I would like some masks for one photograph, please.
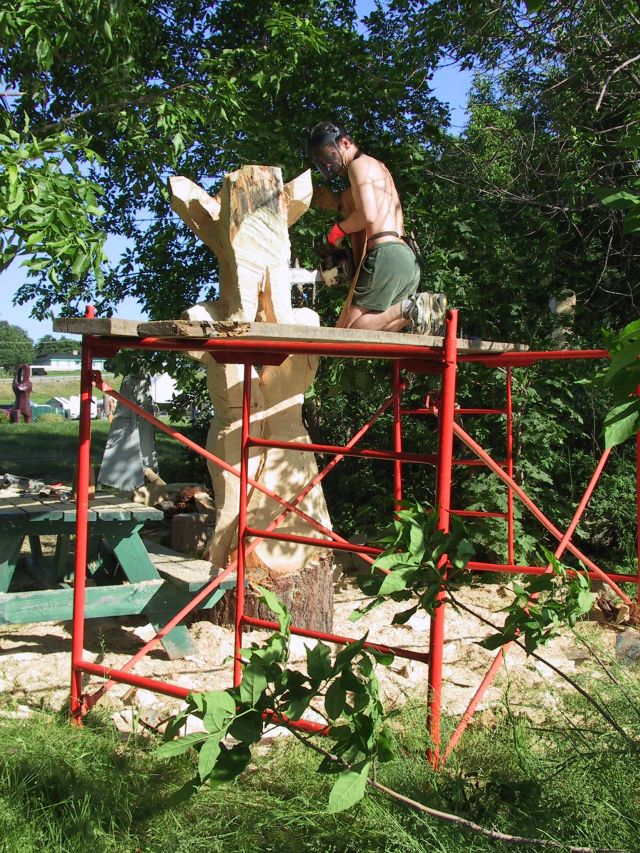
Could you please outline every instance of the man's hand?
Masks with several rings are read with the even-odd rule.
[[[346,236],[346,232],[342,229],[339,223],[335,223],[329,233],[327,238],[327,242],[332,246],[338,248],[340,247],[343,241]]]

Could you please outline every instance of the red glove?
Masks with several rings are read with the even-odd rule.
[[[339,223],[335,223],[329,233],[327,238],[327,242],[334,247],[339,247],[346,236],[346,232],[342,228]]]

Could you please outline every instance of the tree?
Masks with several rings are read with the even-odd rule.
[[[9,324],[7,321],[0,321],[0,366],[3,370],[12,371],[17,365],[25,363],[29,364],[33,361],[34,355],[33,341],[23,329],[17,326]]]
[[[7,85],[13,109],[4,111],[4,152],[0,161],[0,204],[5,215],[3,263],[24,254],[33,276],[17,295],[20,302],[33,302],[35,315],[79,312],[84,301],[95,301],[99,314],[107,314],[127,295],[136,295],[153,318],[174,316],[216,288],[216,262],[199,249],[171,215],[164,181],[174,172],[188,175],[209,190],[230,170],[247,162],[283,166],[287,180],[300,172],[304,129],[329,114],[357,127],[363,143],[397,148],[400,163],[402,145],[432,136],[447,116],[426,87],[415,85],[435,64],[438,52],[426,53],[420,44],[407,42],[404,24],[390,28],[381,20],[369,40],[356,29],[355,2],[335,5],[317,0],[291,0],[283,4],[230,0],[158,3],[123,0],[117,4],[87,0],[43,8],[32,0],[22,0],[0,15],[0,74]],[[131,238],[134,246],[113,269],[106,266],[101,248],[106,231]],[[299,232],[309,257],[310,234],[318,229],[312,222]]]
[[[35,345],[35,352],[37,357],[40,358],[53,354],[71,354],[79,352],[80,344],[78,340],[64,337],[57,338],[53,335],[47,334],[38,340]]]

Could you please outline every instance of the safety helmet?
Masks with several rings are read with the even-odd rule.
[[[341,138],[351,138],[349,132],[342,126],[326,120],[315,125],[307,134],[305,149],[307,157],[312,161],[324,177],[329,179],[345,173],[346,169],[337,144]]]

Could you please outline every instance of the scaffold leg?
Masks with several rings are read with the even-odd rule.
[[[457,362],[457,325],[458,311],[447,312],[444,343],[444,365],[442,371],[441,392],[439,412],[438,457],[436,491],[436,510],[438,514],[438,530],[449,533],[452,474],[453,446],[453,433],[455,406]],[[439,759],[445,612],[445,591],[441,590],[437,598],[436,610],[431,618],[429,643],[428,710],[427,725],[431,743],[428,750],[428,761],[437,768]],[[441,559],[439,566],[445,575],[447,558],[446,553]]]

